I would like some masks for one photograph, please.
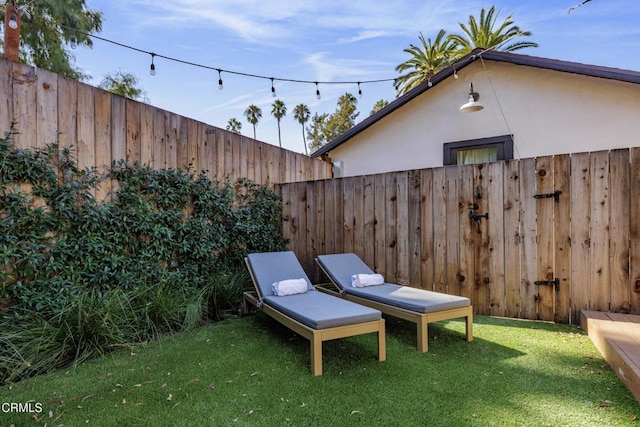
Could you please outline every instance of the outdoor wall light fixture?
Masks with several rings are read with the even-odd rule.
[[[9,27],[14,30],[18,28],[18,18],[16,13],[11,13],[10,18],[8,24]]]
[[[482,110],[485,107],[480,103],[478,102],[479,98],[479,94],[473,90],[473,85],[474,84],[470,83],[469,92],[469,97],[468,102],[461,106],[459,109],[460,112],[474,112]]]

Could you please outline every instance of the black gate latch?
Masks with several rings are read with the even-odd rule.
[[[553,279],[555,280],[537,281],[535,281],[534,284],[537,285],[545,285],[554,286],[554,287],[556,291],[559,290],[560,283],[560,279],[558,278]]]
[[[481,226],[480,222],[482,218],[489,219],[489,214],[487,213],[483,214],[479,214],[476,210],[473,210],[469,212],[469,216],[470,220],[475,221],[476,221],[477,225],[477,233],[482,235],[481,230]]]
[[[534,198],[538,199],[545,198],[553,198],[555,199],[555,203],[559,203],[559,200],[561,192],[560,190],[557,190],[552,193],[542,194],[538,194],[534,195]]]

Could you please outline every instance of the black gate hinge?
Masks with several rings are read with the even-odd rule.
[[[555,199],[555,203],[559,203],[560,196],[561,192],[560,190],[557,190],[552,193],[540,194],[533,195],[535,196],[533,197],[537,199],[546,198],[553,198]]]
[[[555,280],[535,281],[534,284],[537,285],[543,285],[554,286],[555,291],[559,290],[560,283],[560,279],[558,278],[553,279]]]

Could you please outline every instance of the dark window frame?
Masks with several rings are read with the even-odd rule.
[[[508,160],[513,159],[513,135],[503,135],[499,136],[445,143],[443,145],[443,165],[457,165],[457,155],[458,151],[473,149],[489,148],[496,147],[497,149],[497,160]]]

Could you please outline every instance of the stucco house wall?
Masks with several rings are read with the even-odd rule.
[[[443,166],[443,143],[508,135],[513,135],[515,159],[554,154],[602,150],[640,145],[640,84],[497,61],[477,60],[457,72],[458,78],[448,77],[326,153],[335,162],[341,162],[340,176],[349,176]],[[467,101],[470,81],[485,108],[475,113],[459,113],[459,107]]]

